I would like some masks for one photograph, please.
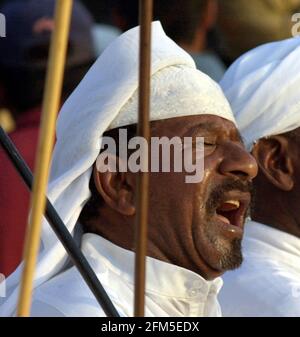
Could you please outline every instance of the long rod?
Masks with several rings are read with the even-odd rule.
[[[137,180],[137,192],[136,205],[137,209],[136,220],[135,243],[136,252],[135,257],[135,285],[134,308],[134,317],[143,317],[145,312],[145,288],[146,266],[147,242],[148,212],[148,200],[149,178],[148,172],[139,172]],[[153,4],[153,0],[140,0],[139,5],[140,36],[139,73],[139,101],[138,124],[138,136],[146,138],[148,146],[150,137],[149,117],[150,109],[150,80],[151,58],[151,28]],[[144,168],[145,164],[141,163]]]
[[[48,221],[60,241],[63,245],[74,264],[75,265],[105,313],[109,317],[118,317],[119,315],[96,275],[83,254],[76,244],[73,238],[53,206],[47,197],[46,202],[46,210],[45,214]],[[30,191],[32,189],[33,181],[33,177],[29,168],[10,139],[0,125],[0,143],[16,169],[29,189]]]
[[[55,28],[52,35],[49,58],[42,112],[42,116],[35,167],[35,174],[31,199],[31,215],[29,220],[25,239],[24,254],[24,268],[21,281],[20,292],[17,313],[18,316],[29,316],[31,304],[32,286],[36,262],[39,248],[41,228],[41,224],[46,202],[45,198],[49,173],[49,166],[54,140],[56,116],[59,108],[65,63],[65,62],[70,22],[72,10],[73,0],[57,0],[55,8]]]

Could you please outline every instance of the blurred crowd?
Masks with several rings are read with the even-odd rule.
[[[220,81],[228,66],[245,52],[261,44],[290,37],[293,23],[291,19],[293,14],[300,11],[300,0],[154,0],[154,20],[160,20],[166,33],[192,56],[198,68],[217,81]],[[0,13],[5,14],[7,38],[0,38],[0,125],[6,130],[28,164],[33,169],[39,126],[50,38],[54,25],[53,17],[54,0],[9,0],[0,2]],[[138,25],[138,0],[83,0],[74,2],[62,98],[62,103],[77,85],[93,62],[114,39],[123,32]],[[29,205],[29,193],[2,150],[0,148],[0,270],[8,276],[20,262]]]

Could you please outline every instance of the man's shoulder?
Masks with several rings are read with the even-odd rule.
[[[62,314],[60,315],[69,317],[76,316],[93,316],[102,317],[106,316],[88,287],[75,267],[73,267],[60,274],[38,287],[35,291],[33,298],[33,312],[43,311],[43,316],[53,316],[54,310]]]
[[[35,289],[33,299],[33,303],[39,303],[36,306],[40,308],[44,303],[47,308],[50,307],[59,311],[63,316],[72,317],[80,316],[97,317],[106,317],[105,313],[84,280],[76,268],[77,267],[72,267],[54,277]],[[105,268],[101,271],[96,273],[104,289],[121,316],[128,316],[131,309],[131,298],[133,294],[127,282],[123,279],[121,275],[113,274],[111,275]]]
[[[246,256],[242,266],[237,270],[225,273],[223,277],[224,284],[219,296],[220,303],[225,316],[230,315],[253,316],[292,316],[290,315],[300,316],[300,308],[299,304],[300,298],[300,272],[290,270],[289,266],[279,263],[275,260],[260,258],[255,258]]]

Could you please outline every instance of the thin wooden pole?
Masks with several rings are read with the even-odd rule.
[[[66,54],[70,22],[71,17],[73,0],[57,0],[55,10],[55,28],[52,35],[45,90],[43,102],[41,125],[36,160],[35,171],[35,175],[31,200],[31,215],[26,233],[24,253],[24,266],[21,283],[17,314],[19,316],[29,316],[30,314],[32,287],[37,257],[39,249],[40,238],[42,217],[45,210],[46,199],[45,198],[47,187],[49,172],[49,165],[54,141],[55,129],[55,122],[60,103]]]
[[[135,245],[136,249],[135,268],[135,286],[134,309],[134,316],[143,318],[145,309],[145,288],[146,266],[147,242],[148,212],[148,198],[149,176],[148,172],[139,172],[137,182],[137,194],[136,205],[137,209],[136,220]],[[150,80],[151,58],[151,28],[153,4],[153,0],[140,0],[139,4],[140,8],[139,12],[140,30],[140,50],[139,73],[139,95],[138,130],[138,135],[145,138],[149,145],[150,135],[149,119],[150,109]],[[141,163],[143,167],[145,166]]]

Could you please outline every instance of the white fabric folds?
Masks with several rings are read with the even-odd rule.
[[[123,34],[108,47],[91,68],[82,81],[61,109],[57,124],[57,138],[52,161],[51,175],[48,190],[48,196],[70,232],[74,232],[74,227],[84,205],[90,196],[89,182],[93,165],[100,151],[99,139],[107,129],[137,122],[138,55],[139,43],[139,28],[137,27]],[[213,114],[223,117],[234,122],[233,114],[219,86],[207,76],[196,69],[192,58],[165,35],[159,22],[153,22],[152,27],[152,66],[151,70],[152,82],[151,120],[155,120],[188,115]],[[66,260],[67,256],[63,247],[46,221],[42,231],[42,244],[37,266],[34,287],[39,286],[60,271]],[[22,265],[16,271],[7,281],[8,296],[5,302],[0,308],[0,316],[12,315],[15,311],[18,292],[18,286]]]
[[[249,151],[252,147],[254,142],[265,137],[284,133],[300,127],[300,96],[299,92],[300,82],[300,38],[292,38],[285,40],[266,44],[252,50],[240,57],[229,69],[225,74],[220,84],[226,96],[230,103],[236,119],[237,123],[242,135],[245,139],[245,143]]]
[[[243,249],[244,261],[241,267],[233,271],[226,272],[223,277],[224,285],[219,295],[219,299],[221,306],[223,316],[240,317],[300,317],[300,239],[295,236],[263,224],[253,221],[249,221],[245,227],[245,232],[243,242]]]
[[[149,257],[146,258],[147,268],[146,273],[147,285],[145,293],[146,308],[145,317],[221,317],[221,310],[217,298],[220,289],[223,283],[219,277],[211,281],[206,280],[196,273],[178,266]],[[87,233],[82,236],[81,247],[82,251],[86,257],[121,317],[132,317],[134,312],[134,271],[135,255],[132,251],[121,248],[96,234]],[[53,278],[36,289],[33,299],[32,316],[87,317],[101,317],[105,316],[94,296],[88,288],[75,266]]]

